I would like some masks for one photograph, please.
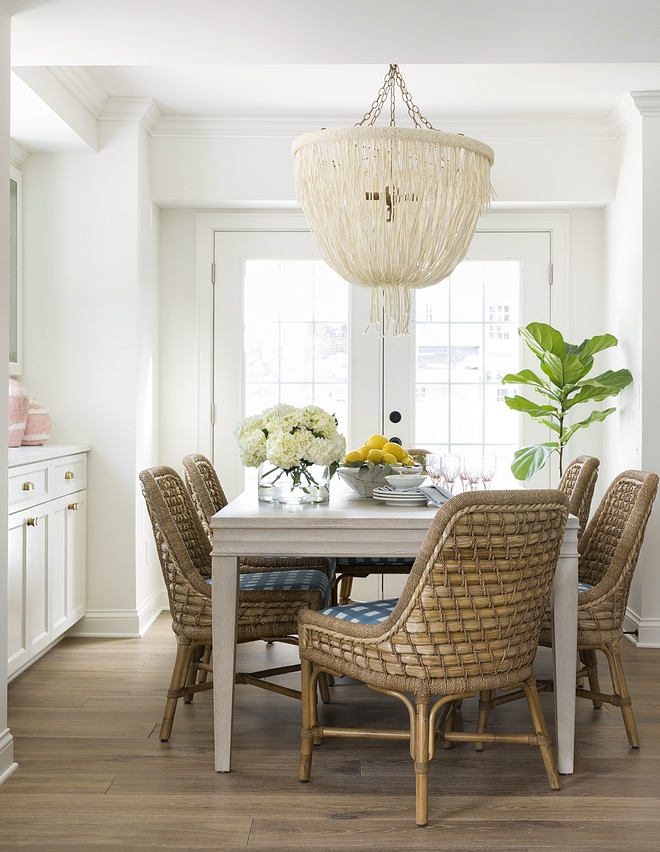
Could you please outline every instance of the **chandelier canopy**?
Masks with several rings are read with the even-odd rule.
[[[359,124],[354,127],[316,131],[297,138],[292,145],[297,194],[321,255],[331,268],[352,284],[372,288],[371,321],[383,334],[391,324],[396,335],[408,334],[410,312],[410,289],[427,287],[447,278],[467,253],[480,214],[488,210],[491,197],[490,169],[495,157],[491,147],[463,135],[445,133],[434,129],[414,104],[396,64],[391,65],[377,98]],[[407,128],[395,126],[395,83],[400,89],[415,127]],[[374,126],[388,95],[390,100],[390,126]]]

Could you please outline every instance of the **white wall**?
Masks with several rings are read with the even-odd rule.
[[[7,561],[3,557],[0,561],[0,759],[0,785],[17,769],[13,754],[13,739],[7,725],[7,693],[6,689],[7,667]],[[10,67],[10,19],[4,8],[0,5],[0,168],[5,175],[9,175],[9,89]],[[9,204],[8,195],[0,206],[0,351],[8,352],[9,254]],[[7,426],[8,418],[6,397],[0,400],[0,443],[7,445]],[[6,555],[8,546],[7,537],[7,527],[3,523],[0,535],[0,552]],[[3,488],[0,498],[0,512],[4,518],[7,512],[7,491]],[[6,482],[7,464],[5,455],[0,462],[0,474]]]
[[[137,465],[157,452],[144,432],[153,406],[147,393],[149,359],[156,361],[157,331],[153,316],[157,309],[157,224],[151,228],[148,186],[139,187],[147,174],[146,149],[140,161],[140,125],[136,122],[102,122],[99,126],[99,154],[33,154],[24,164],[24,288],[25,332],[24,385],[49,409],[53,422],[52,440],[63,443],[85,441],[93,444],[89,459],[88,565],[88,614],[76,628],[77,633],[135,635],[141,628],[142,605],[153,593],[153,569],[145,564],[145,527],[142,500],[136,489]],[[142,518],[136,531],[136,512]]]

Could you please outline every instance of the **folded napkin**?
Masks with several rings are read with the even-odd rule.
[[[422,486],[417,489],[419,491],[427,498],[429,502],[438,507],[442,505],[453,496],[449,491],[440,486],[430,485],[428,486]]]

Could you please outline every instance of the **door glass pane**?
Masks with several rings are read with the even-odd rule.
[[[415,411],[415,446],[462,455],[498,455],[498,484],[504,486],[509,480],[509,467],[515,450],[519,445],[519,419],[503,402],[506,393],[514,393],[500,383],[504,374],[520,370],[517,328],[519,324],[521,268],[520,260],[468,260],[460,264],[450,278],[433,287],[416,292],[415,355],[416,366]]]
[[[281,260],[247,259],[244,268],[244,355],[245,362],[244,415],[251,415],[280,402],[298,406],[314,403],[337,415],[341,432],[346,432],[348,416],[348,284],[320,260],[293,259]]]

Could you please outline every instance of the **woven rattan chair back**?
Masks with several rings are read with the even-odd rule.
[[[192,498],[195,508],[209,540],[212,541],[212,533],[210,522],[211,517],[227,505],[227,499],[214,467],[208,458],[200,454],[191,454],[184,457],[182,461],[185,481]]]
[[[210,544],[181,477],[170,467],[154,467],[140,473],[139,477],[152,524],[163,575],[168,594],[174,632],[195,640],[210,635],[211,620],[210,590],[207,580],[211,574]]]
[[[593,618],[587,621],[582,612],[579,623],[579,630],[617,630],[622,627],[631,583],[658,486],[658,478],[656,474],[628,469],[616,477],[607,490],[580,542],[579,580],[595,588],[579,594],[579,610],[591,609]]]
[[[337,631],[329,653],[350,659],[350,668],[371,684],[414,692],[426,690],[442,693],[484,689],[529,677],[536,650],[539,629],[548,601],[567,516],[567,498],[554,491],[531,491],[523,492],[470,492],[457,496],[439,510],[427,534],[395,610],[387,620],[376,627],[347,624]],[[317,645],[313,624],[305,625],[305,645],[327,660],[323,647],[329,631],[323,630],[324,641]],[[347,649],[345,630],[355,637],[350,654]],[[309,616],[310,621],[323,618],[315,614]]]
[[[579,542],[588,522],[595,486],[598,477],[599,459],[582,454],[569,464],[562,476],[557,488],[569,497],[569,512],[579,518],[578,538]]]

